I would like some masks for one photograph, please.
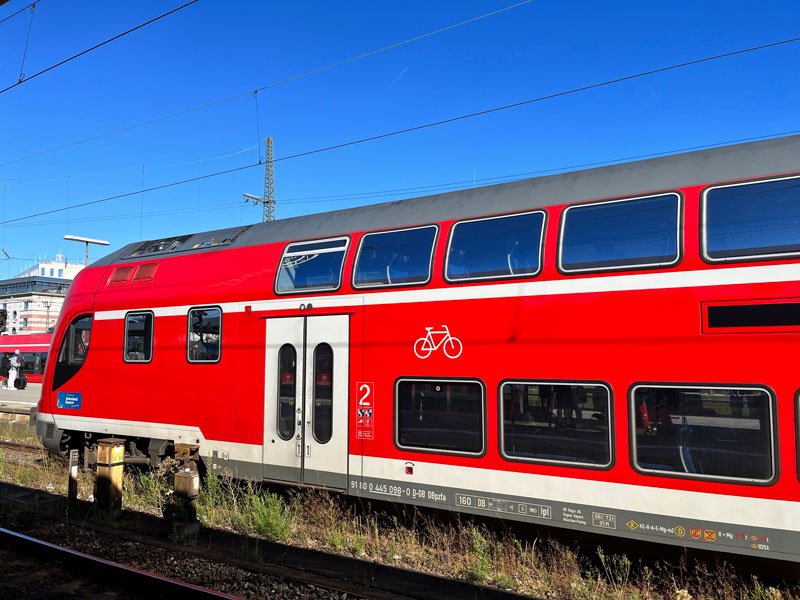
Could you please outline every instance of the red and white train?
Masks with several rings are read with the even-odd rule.
[[[25,362],[23,369],[29,383],[38,383],[42,382],[51,343],[52,333],[40,333],[38,334],[18,334],[0,335],[0,355],[5,354],[10,355],[19,350]]]
[[[800,561],[800,481],[798,477],[798,377],[793,363],[800,339],[800,136],[702,151],[342,211],[131,244],[84,269],[71,286],[53,338],[56,357],[48,362],[36,422],[39,436],[54,452],[75,446],[91,451],[99,437],[123,437],[131,460],[156,462],[179,444],[197,444],[206,469],[247,478],[324,487],[356,495],[666,543]]]

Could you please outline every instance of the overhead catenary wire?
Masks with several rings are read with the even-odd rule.
[[[0,24],[1,24],[9,20],[28,9],[32,7],[36,4],[41,2],[41,0],[36,0],[36,2],[33,2],[19,9],[10,15],[0,20]]]
[[[9,91],[33,79],[51,71],[93,51],[160,20],[194,4],[200,0],[191,0],[186,3],[134,27],[114,36],[58,62],[29,76],[19,80],[19,81],[0,90],[0,95]]]
[[[251,95],[317,74],[386,52],[392,49],[412,43],[488,18],[533,2],[535,0],[524,0],[514,4],[462,21],[363,53],[273,82],[264,85],[260,87],[231,95],[178,111],[170,113],[101,133],[47,149],[6,162],[0,163],[0,167],[6,166],[85,143],[131,130],[140,127],[181,116]]]
[[[499,112],[569,95],[592,90],[678,69],[775,47],[800,41],[800,36],[779,41],[727,52],[649,70],[550,94],[444,119],[323,147],[276,158],[273,162],[286,161],[409,133]],[[166,183],[148,188],[123,193],[72,205],[56,208],[2,221],[1,225],[64,211],[70,209],[94,205],[128,197],[138,194],[161,190],[193,182],[212,178],[260,166],[257,162],[199,176]],[[784,133],[759,136],[737,140],[741,142],[788,135]],[[695,149],[708,148],[737,142],[726,142],[693,147]]]

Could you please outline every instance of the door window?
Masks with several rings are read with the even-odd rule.
[[[289,440],[294,436],[296,429],[295,405],[296,401],[296,362],[297,354],[295,348],[290,344],[286,344],[280,348],[278,364],[279,368],[278,417],[278,436],[284,440]]]
[[[313,434],[316,441],[324,444],[331,440],[332,432],[333,370],[333,351],[330,345],[325,343],[315,346],[313,362],[314,367],[313,378]]]

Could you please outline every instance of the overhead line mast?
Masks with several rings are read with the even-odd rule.
[[[252,194],[243,193],[243,199],[245,203],[250,202],[255,205],[262,204],[262,222],[273,221],[276,219],[275,208],[276,202],[275,195],[273,138],[269,137],[265,140],[266,148],[265,175],[264,176],[264,193],[263,197],[256,196]]]

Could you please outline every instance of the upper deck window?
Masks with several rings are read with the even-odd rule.
[[[276,292],[281,293],[304,292],[310,291],[333,290],[340,288],[343,263],[349,240],[348,238],[337,238],[333,239],[289,244],[284,251],[279,268],[276,284]]]
[[[154,316],[151,311],[142,312],[128,313],[125,319],[125,343],[124,358],[125,362],[150,362],[152,357],[153,341],[153,322]]]
[[[430,280],[431,265],[437,228],[433,225],[401,230],[364,234],[360,244],[355,266],[353,285],[358,288],[403,285],[425,284]]]
[[[709,261],[722,262],[732,260],[767,258],[800,254],[800,178],[790,178],[769,181],[730,185],[712,188],[706,191],[703,198],[703,255]]]
[[[204,307],[189,310],[187,318],[188,325],[187,342],[187,358],[190,363],[214,363],[219,362],[221,353],[221,337],[222,315],[220,307]]]
[[[678,262],[680,242],[680,196],[670,193],[651,197],[608,201],[570,206],[565,209],[561,230],[559,266],[563,272],[576,272],[633,268],[670,266]]]
[[[473,220],[459,222],[453,226],[447,255],[446,276],[447,281],[455,281],[533,276],[537,274],[541,267],[540,261],[545,217],[544,212],[539,211],[530,213]]]

